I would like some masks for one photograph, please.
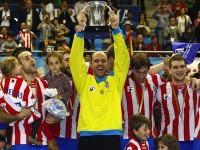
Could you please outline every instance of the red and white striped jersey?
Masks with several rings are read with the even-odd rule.
[[[27,84],[25,80],[22,79],[24,78],[18,77],[13,77],[9,78],[4,78],[1,83],[1,87],[3,92],[4,92],[4,96],[3,100],[5,103],[5,107],[7,112],[12,114],[16,114],[18,110],[19,109],[15,109],[15,106],[19,107],[27,107],[31,106],[36,103],[36,99],[34,98],[33,93],[31,89]],[[35,109],[34,110],[32,106],[31,111],[31,116],[28,118],[27,118],[13,122],[8,125],[13,126],[12,136],[11,145],[22,144],[27,144],[27,139],[31,132],[31,123],[35,121],[42,116]],[[5,98],[5,94],[6,95],[11,96]],[[13,104],[17,103],[16,104],[16,105]]]
[[[195,133],[194,137],[200,139],[200,107],[197,108],[199,108],[195,118]]]
[[[138,142],[134,139],[132,138],[127,145],[124,150],[149,150],[149,146],[147,141],[142,142]]]
[[[140,106],[142,98],[143,96],[144,101],[142,105],[141,106],[141,112],[139,112],[145,116],[145,117],[149,118],[152,124],[152,132],[155,126],[153,115],[153,106],[155,101],[155,96],[157,91],[157,87],[165,83],[166,81],[161,76],[157,75],[151,75],[149,74],[147,75],[145,83],[140,84],[138,82],[134,81],[132,77],[134,75],[130,74],[127,78],[127,79],[124,86],[123,95],[122,106],[123,118],[124,122],[125,130],[123,134],[123,138],[126,139],[131,139],[132,135],[132,133],[133,132],[129,131],[129,121],[132,117],[134,115],[139,113],[138,110],[139,108],[138,103],[138,101]],[[152,133],[149,135],[152,136]],[[145,88],[144,85],[144,84],[145,84]]]
[[[158,91],[157,98],[161,105],[161,121],[159,129],[159,136],[161,136],[165,134],[173,134],[178,141],[189,141],[194,139],[195,125],[195,119],[198,109],[199,97],[200,91],[193,91],[192,88],[191,83],[186,83],[186,85],[180,86],[172,85],[171,81],[166,83],[159,88],[158,87],[157,93]]]
[[[31,84],[31,89],[36,99],[36,103],[35,105],[41,115],[42,119],[42,122],[45,118],[46,109],[41,105],[44,100],[45,102],[45,96],[43,92],[46,87],[47,89],[47,85],[46,81],[42,80],[43,79],[36,78]],[[17,121],[13,127],[12,138],[11,144],[13,145],[22,144],[30,144],[27,140],[31,132],[31,126],[32,125],[28,124],[22,120],[19,124]],[[47,140],[45,136],[42,132],[41,128],[39,128],[37,134],[37,139],[42,142],[43,145],[47,145]]]
[[[71,101],[68,101],[68,111],[70,112],[70,116],[67,117],[60,122],[55,125],[54,128],[54,132],[56,137],[67,138],[73,139],[77,139],[78,137],[77,128],[77,124],[79,112],[80,107],[79,102],[79,98],[78,98],[74,83],[71,79],[70,82],[70,83],[72,87],[72,92]]]
[[[26,107],[26,108],[34,105],[36,101],[36,100],[33,95],[31,88],[30,88],[25,80],[21,77],[6,77],[5,79],[4,77],[1,83],[1,87],[4,94],[3,98],[0,102],[5,104],[4,108],[7,113],[12,114],[16,114],[20,112],[22,108]]]
[[[67,117],[56,125],[54,127],[54,132],[56,137],[67,138],[73,139],[77,139],[78,138],[77,127],[79,114],[80,108],[80,104],[79,97],[78,97],[76,89],[72,78],[70,79],[70,83],[72,87],[72,88],[71,105],[69,100],[68,102],[68,109],[70,113],[70,116]],[[93,71],[89,64],[89,62],[87,62],[85,63],[89,74],[93,74]]]
[[[23,46],[29,48],[31,48],[31,51],[33,49],[32,40],[31,34],[29,32],[25,32],[19,31],[18,36],[17,34],[17,38],[20,38],[24,40]]]

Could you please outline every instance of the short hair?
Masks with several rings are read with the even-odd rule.
[[[154,38],[157,38],[156,34],[155,36],[154,34],[151,38],[152,41]]]
[[[87,51],[83,53],[83,56],[86,57],[88,55],[90,55],[91,58],[92,54],[91,52],[87,52]]]
[[[169,68],[171,68],[173,60],[174,61],[184,61],[184,62],[186,66],[186,61],[184,57],[183,57],[179,54],[177,54],[173,56],[169,59]]]
[[[0,65],[1,71],[4,77],[6,77],[11,76],[13,71],[16,66],[16,64],[17,58],[16,58],[12,56],[8,56],[10,57],[6,57],[1,61]]]
[[[55,52],[50,52],[50,54],[49,52],[45,58],[45,61],[47,65],[48,63],[48,59],[51,57],[58,57],[60,61],[61,65],[63,62],[63,55],[61,53]]]
[[[169,150],[179,150],[179,145],[177,141],[173,135],[171,134],[166,134],[162,136],[157,139],[157,143],[161,143],[166,146],[167,146]]]
[[[16,57],[17,59],[19,55],[19,54],[25,51],[31,52],[31,49],[26,47],[19,47],[15,48],[16,49],[12,52],[12,56]]]
[[[144,115],[138,114],[139,115],[134,115],[131,119],[129,123],[129,127],[131,130],[132,132],[134,129],[137,130],[143,125],[144,125],[150,128],[151,124],[149,119],[147,119]]]
[[[114,44],[111,44],[107,49],[106,55],[107,53],[107,58],[113,57],[114,59],[115,57],[114,48]]]
[[[147,55],[143,53],[138,53],[134,55],[131,59],[130,65],[132,69],[139,70],[143,68],[144,67],[145,67],[149,70],[151,64],[149,59]]]

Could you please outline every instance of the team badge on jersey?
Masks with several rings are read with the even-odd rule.
[[[107,87],[109,89],[110,86],[108,81],[105,82],[105,87]]]
[[[95,91],[95,87],[90,87],[90,91]]]
[[[129,86],[127,88],[128,92],[131,92],[134,88],[135,87]]]
[[[166,100],[170,99],[170,94],[164,94],[163,97],[164,95],[164,100]]]

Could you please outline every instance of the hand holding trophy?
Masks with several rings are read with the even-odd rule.
[[[78,16],[77,17],[78,25],[76,26],[76,30],[80,32],[85,31],[85,27],[86,25],[87,19],[84,12],[82,11],[80,11]]]
[[[81,12],[82,15],[82,13],[87,14],[87,18],[88,20],[87,27],[85,24],[84,28],[86,33],[109,33],[109,26],[106,25],[105,14],[104,16],[106,7],[110,10],[111,14],[112,12],[114,13],[110,7],[108,6],[106,2],[102,1],[91,1],[89,2],[88,2],[87,6],[85,6]],[[84,17],[80,16],[81,19],[82,17],[82,20],[80,19],[79,25],[82,26],[81,23],[87,19],[83,19],[85,16]],[[86,23],[85,21],[84,23]],[[108,25],[110,25],[109,23]]]
[[[111,11],[110,13],[109,20],[111,27],[114,29],[118,28],[119,24],[119,17],[116,15],[114,11]]]

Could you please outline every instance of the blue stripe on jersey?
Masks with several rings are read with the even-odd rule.
[[[104,131],[81,131],[79,134],[80,138],[82,136],[89,136],[104,135],[118,135],[122,136],[122,131],[120,130],[106,130]]]

